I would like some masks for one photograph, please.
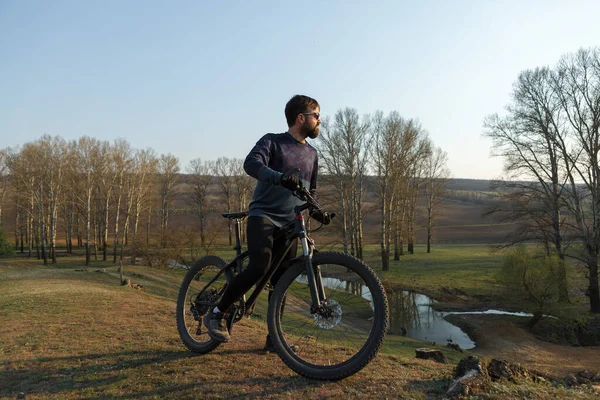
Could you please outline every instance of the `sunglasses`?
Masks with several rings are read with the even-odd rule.
[[[312,112],[310,113],[301,113],[304,115],[314,115],[317,120],[320,118],[320,113]]]

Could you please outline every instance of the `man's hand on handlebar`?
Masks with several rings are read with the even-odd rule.
[[[280,185],[292,191],[295,191],[302,188],[302,183],[299,178],[298,174],[299,170],[295,169],[289,171],[281,177]]]
[[[336,214],[334,213],[329,214],[329,213],[317,209],[313,209],[310,213],[310,216],[319,222],[325,225],[328,225]]]

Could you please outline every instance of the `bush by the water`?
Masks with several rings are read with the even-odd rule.
[[[534,327],[544,314],[550,313],[557,304],[558,296],[558,283],[557,270],[561,260],[557,257],[537,252],[530,252],[522,245],[511,253],[507,255],[500,272],[498,278],[506,290],[508,298],[512,298],[528,311],[535,315],[529,326]]]
[[[13,250],[12,246],[8,241],[1,226],[0,227],[0,255],[12,254]]]

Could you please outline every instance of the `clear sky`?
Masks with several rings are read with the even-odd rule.
[[[179,158],[183,170],[191,159],[213,160],[221,156],[243,158],[265,132],[285,132],[284,104],[295,93],[310,95],[320,101],[323,116],[332,115],[342,107],[354,107],[360,114],[396,110],[404,117],[418,119],[434,141],[448,153],[450,169],[454,178],[490,179],[501,175],[501,160],[489,158],[491,142],[481,136],[484,116],[502,111],[509,100],[512,85],[521,70],[555,64],[563,54],[600,44],[600,1],[505,0],[501,1],[303,1],[118,1],[0,0],[0,148],[21,145],[46,133],[72,140],[84,135],[106,140],[124,138],[137,148],[151,147],[159,153],[171,153]]]

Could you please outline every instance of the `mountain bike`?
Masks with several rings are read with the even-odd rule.
[[[366,366],[376,354],[381,346],[388,326],[389,310],[384,289],[376,274],[362,261],[348,254],[337,252],[318,252],[313,241],[307,234],[320,228],[307,232],[303,211],[326,213],[306,188],[299,188],[293,193],[305,203],[294,208],[296,219],[281,229],[278,235],[286,235],[285,248],[274,257],[271,267],[249,296],[245,296],[225,312],[228,329],[245,316],[251,316],[258,297],[268,284],[278,268],[287,268],[273,288],[268,302],[267,317],[268,332],[278,355],[287,366],[302,376],[320,380],[339,380],[354,374]],[[217,256],[207,256],[200,259],[190,268],[183,280],[177,300],[177,327],[183,343],[193,352],[206,354],[222,344],[211,339],[201,318],[216,306],[231,279],[242,270],[248,251],[242,251],[240,236],[242,223],[249,212],[221,214],[234,222],[236,257],[229,263]],[[303,254],[286,263],[281,262],[296,238],[300,240]]]

